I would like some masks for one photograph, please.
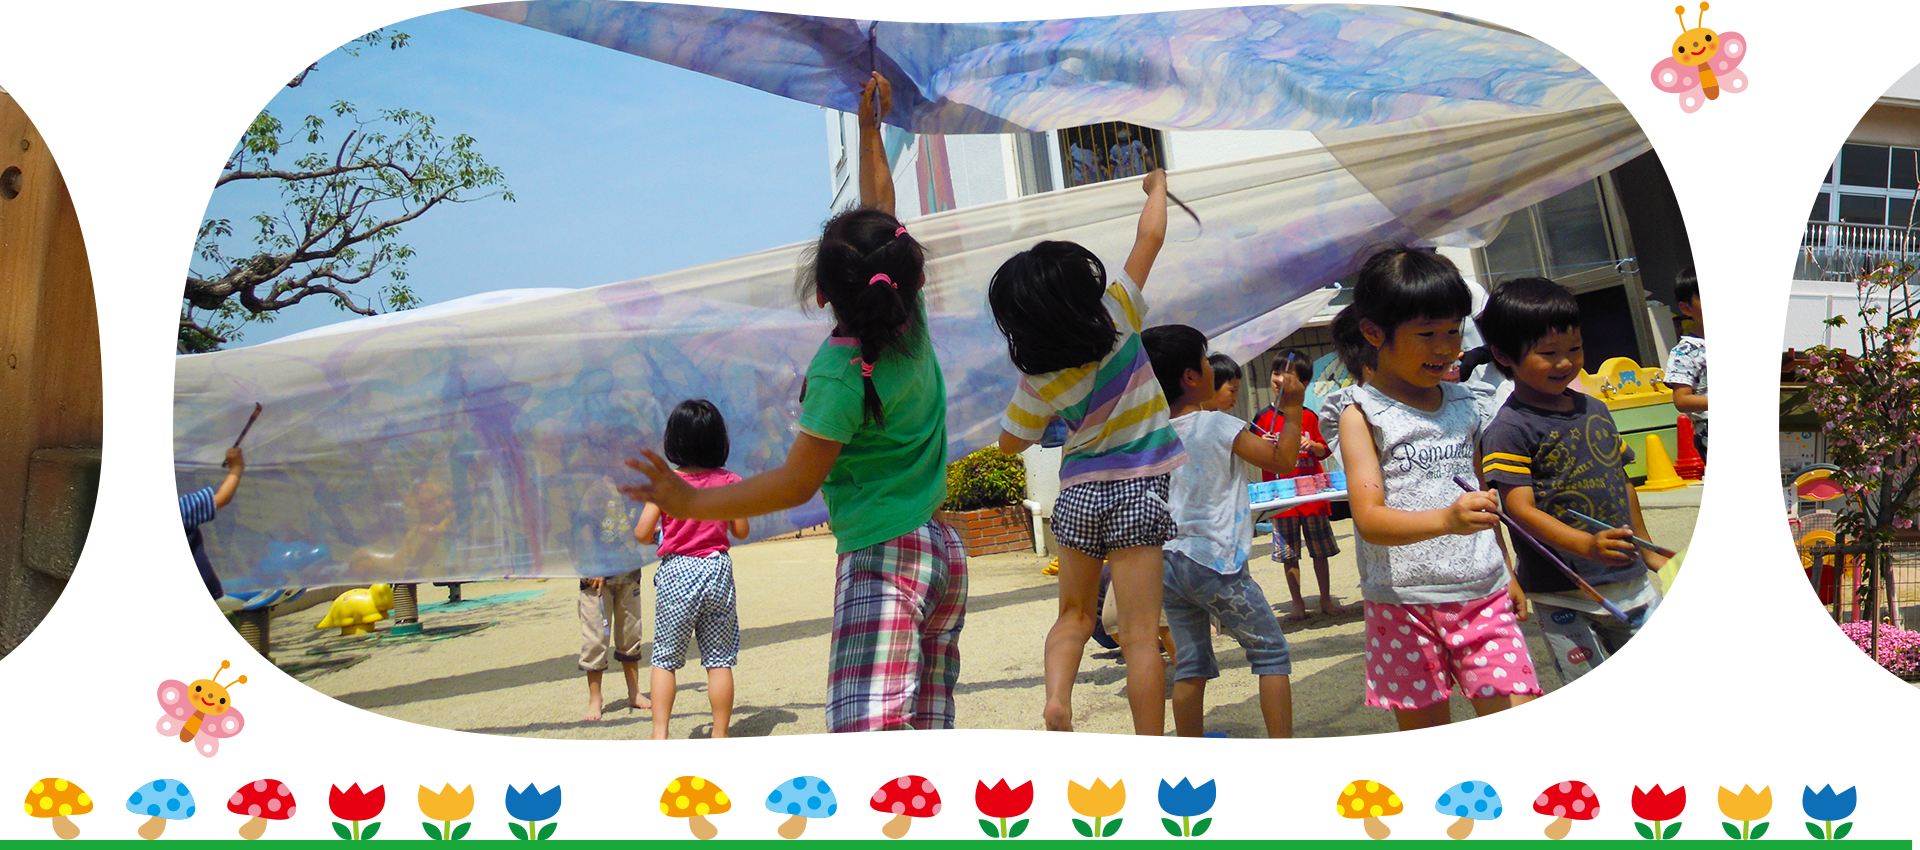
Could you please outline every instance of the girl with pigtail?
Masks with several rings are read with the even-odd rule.
[[[864,87],[859,114],[861,207],[839,213],[829,220],[798,280],[801,296],[831,310],[837,325],[807,368],[798,433],[783,466],[730,486],[696,490],[685,483],[656,453],[645,449],[646,461],[628,460],[648,481],[623,488],[630,497],[654,503],[670,516],[699,520],[743,518],[797,507],[821,492],[837,542],[838,564],[829,669],[828,728],[833,732],[954,727],[953,691],[959,674],[958,640],[968,596],[965,551],[954,531],[932,517],[945,498],[946,433],[944,381],[930,340],[923,296],[925,251],[894,216],[894,191],[877,120],[891,110],[890,84],[876,72]]]

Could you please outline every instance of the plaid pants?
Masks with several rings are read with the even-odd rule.
[[[909,534],[839,556],[829,676],[828,729],[833,732],[952,728],[955,722],[953,695],[960,667],[958,640],[964,621],[967,592],[966,553],[956,533],[943,523],[930,522]]]

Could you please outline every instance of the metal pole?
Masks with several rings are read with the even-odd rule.
[[[1879,574],[1882,554],[1886,544],[1875,544],[1867,557],[1871,567],[1868,578],[1869,584],[1869,610],[1872,621],[1870,636],[1869,656],[1879,663],[1877,651],[1880,621]]]

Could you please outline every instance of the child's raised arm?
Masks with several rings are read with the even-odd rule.
[[[1237,437],[1233,447],[1235,455],[1247,462],[1266,471],[1278,474],[1291,474],[1296,468],[1302,439],[1304,386],[1293,373],[1287,372],[1275,382],[1279,395],[1275,408],[1284,417],[1280,433],[1261,438],[1243,430]]]
[[[859,112],[859,183],[862,206],[875,208],[889,215],[895,215],[895,195],[891,169],[888,163],[879,122],[880,118],[889,113],[892,107],[890,82],[876,71],[864,85]]]
[[[241,449],[236,446],[227,450],[225,459],[228,467],[227,475],[214,495],[214,504],[217,509],[224,509],[230,504],[237,493],[245,465],[244,455]]]
[[[1499,523],[1494,494],[1487,492],[1463,492],[1450,507],[1420,511],[1406,511],[1387,507],[1382,474],[1374,441],[1365,416],[1358,405],[1349,405],[1340,417],[1340,446],[1348,483],[1349,501],[1356,533],[1372,544],[1386,546],[1406,545],[1450,534],[1468,535],[1493,528]]]
[[[1167,229],[1167,198],[1166,175],[1164,170],[1157,168],[1147,174],[1143,183],[1143,189],[1148,196],[1137,225],[1136,240],[1124,265],[1125,272],[1139,287],[1144,288],[1149,273],[1164,243]]]
[[[647,476],[647,482],[620,486],[619,490],[633,500],[650,502],[671,516],[695,520],[733,520],[785,510],[804,504],[819,490],[844,445],[803,431],[796,436],[784,465],[730,486],[697,490],[680,477],[663,458],[651,450],[642,449],[647,461],[628,459],[625,465]]]

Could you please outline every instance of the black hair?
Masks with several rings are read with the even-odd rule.
[[[669,416],[665,429],[663,450],[667,460],[677,466],[689,466],[708,469],[717,469],[724,466],[730,454],[730,444],[724,417],[713,403],[704,399],[693,399],[679,403]]]
[[[802,265],[797,287],[804,304],[820,295],[831,307],[837,322],[836,334],[858,339],[861,365],[869,371],[885,352],[904,353],[909,334],[924,333],[917,296],[924,282],[925,248],[910,236],[894,216],[868,206],[840,212],[827,222],[810,258]],[[884,409],[870,374],[864,376],[864,420],[884,423]]]
[[[1677,273],[1674,286],[1674,295],[1677,309],[1678,305],[1687,304],[1699,298],[1699,288],[1695,270],[1693,266],[1687,266]]]
[[[1535,344],[1553,332],[1577,330],[1580,326],[1580,307],[1572,291],[1548,279],[1537,277],[1521,277],[1498,284],[1475,323],[1488,347],[1502,358],[1515,362],[1522,360]],[[1492,361],[1502,374],[1512,377],[1513,370],[1496,358]]]
[[[1112,351],[1119,333],[1102,300],[1108,283],[1104,265],[1093,253],[1073,242],[1044,241],[1008,259],[992,274],[987,297],[998,328],[1007,339],[1010,358],[1017,369],[1026,375],[1038,375],[1099,361]]]
[[[1204,334],[1194,328],[1184,325],[1163,325],[1146,329],[1141,333],[1142,344],[1169,405],[1177,403],[1182,394],[1181,384],[1185,373],[1207,358],[1208,341]]]
[[[1243,371],[1239,364],[1229,356],[1221,353],[1213,353],[1208,356],[1208,361],[1212,371],[1214,389],[1217,391],[1231,381],[1243,380]]]
[[[1290,368],[1299,380],[1304,384],[1311,380],[1313,358],[1300,348],[1289,348],[1276,357],[1274,363],[1274,371],[1284,368]]]
[[[1472,312],[1472,295],[1453,263],[1438,253],[1397,245],[1377,251],[1367,258],[1354,276],[1353,301],[1339,312],[1333,324],[1334,344],[1348,370],[1358,379],[1363,373],[1359,367],[1375,365],[1374,347],[1365,340],[1360,322],[1373,322],[1389,340],[1400,325],[1413,320],[1464,319]]]

